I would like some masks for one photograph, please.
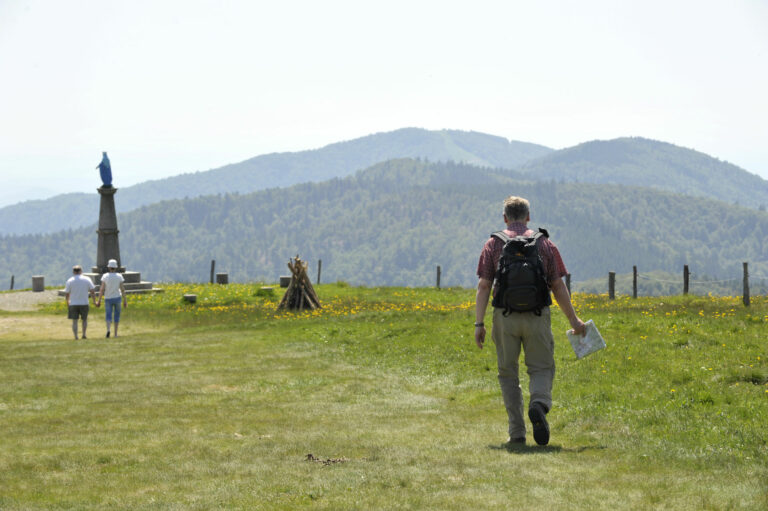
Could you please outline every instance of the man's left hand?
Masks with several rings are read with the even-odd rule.
[[[586,335],[586,327],[585,323],[578,318],[576,318],[575,322],[570,323],[575,334],[578,334],[583,337]]]

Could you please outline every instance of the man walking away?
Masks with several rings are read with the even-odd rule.
[[[568,274],[557,247],[549,240],[546,231],[537,234],[526,226],[530,218],[530,207],[527,199],[511,196],[504,201],[504,218],[506,229],[493,235],[485,244],[480,257],[477,270],[479,280],[476,297],[475,343],[482,350],[486,333],[484,318],[492,288],[494,293],[492,338],[496,347],[499,381],[508,418],[509,444],[525,444],[526,438],[523,397],[519,381],[518,359],[522,348],[529,378],[530,403],[527,414],[532,424],[534,440],[540,445],[548,445],[550,433],[546,415],[552,408],[552,386],[555,372],[554,347],[550,313],[551,291],[575,332],[584,335],[586,326],[575,313],[568,291],[561,278]],[[508,239],[522,236],[529,239],[514,241],[520,249],[515,251],[503,250]],[[510,260],[518,256],[517,267],[505,266],[504,273],[499,265],[503,253],[506,266]],[[518,285],[515,280],[517,275],[528,275],[529,282]],[[542,291],[528,292],[538,287]],[[522,251],[528,252],[527,260]]]
[[[125,291],[123,276],[117,272],[118,263],[115,259],[108,260],[108,273],[102,275],[100,288],[97,306],[100,306],[102,297],[105,297],[106,329],[106,337],[110,338],[110,326],[114,320],[114,337],[118,337],[118,327],[120,319],[121,309],[121,298],[124,307],[127,307],[127,295]]]
[[[89,309],[89,297],[93,299],[95,306],[95,286],[89,277],[82,275],[82,267],[76,264],[73,268],[73,276],[67,280],[65,288],[65,295],[68,308],[68,318],[72,320],[72,328],[76,341],[78,338],[78,318],[82,318],[82,338],[86,340],[87,320]]]

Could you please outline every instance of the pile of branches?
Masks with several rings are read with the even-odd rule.
[[[295,310],[301,311],[305,309],[313,310],[321,307],[320,302],[307,275],[308,264],[300,259],[297,254],[296,258],[289,260],[288,267],[292,274],[290,283],[283,298],[278,306],[278,310],[282,309]]]

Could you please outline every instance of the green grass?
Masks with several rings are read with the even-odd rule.
[[[768,505],[768,348],[768,299],[754,296],[751,308],[743,308],[739,298],[675,297],[607,300],[604,296],[577,295],[574,300],[583,319],[594,318],[609,348],[577,362],[564,335],[567,326],[562,313],[553,314],[557,365],[549,447],[529,446],[505,450],[506,418],[496,380],[494,349],[477,350],[472,339],[474,290],[458,289],[355,288],[341,284],[317,287],[324,310],[291,315],[274,311],[282,290],[266,295],[258,285],[173,285],[162,294],[130,298],[118,339],[101,338],[103,310],[92,310],[88,341],[73,341],[61,302],[36,313],[4,313],[0,318],[0,509],[503,509],[765,509]],[[183,304],[182,293],[198,293],[197,305]]]

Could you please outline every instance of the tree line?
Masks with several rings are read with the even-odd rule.
[[[122,262],[131,270],[140,271],[146,280],[207,282],[211,258],[217,260],[217,270],[229,272],[231,282],[256,281],[274,282],[285,273],[288,259],[298,254],[306,261],[323,260],[323,281],[343,280],[351,284],[433,286],[437,264],[442,268],[442,286],[475,286],[477,258],[489,233],[502,228],[502,200],[509,195],[527,196],[532,206],[530,227],[547,227],[576,281],[603,278],[609,270],[627,274],[635,264],[643,271],[675,271],[690,263],[699,274],[711,277],[739,275],[742,261],[749,261],[753,272],[768,275],[768,214],[713,200],[695,198],[639,187],[534,180],[520,173],[460,164],[403,159],[385,162],[349,177],[243,194],[212,195],[193,199],[164,201],[118,216]],[[0,237],[0,275],[16,275],[17,282],[28,282],[32,274],[45,274],[49,283],[63,282],[75,262],[90,267],[96,256],[95,226],[45,235],[10,236]]]

